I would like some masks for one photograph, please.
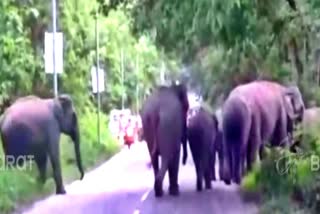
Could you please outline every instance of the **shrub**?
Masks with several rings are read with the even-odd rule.
[[[290,153],[287,149],[277,148],[272,148],[260,165],[247,174],[242,185],[245,190],[255,191],[259,191],[263,193],[263,205],[261,209],[261,213],[306,213],[320,213],[320,175],[319,170],[312,170],[312,159],[316,156],[318,157],[317,161],[320,161],[320,146],[319,135],[315,134],[315,130],[310,130],[305,132],[300,150],[297,154]]]

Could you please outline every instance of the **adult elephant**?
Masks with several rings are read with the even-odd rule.
[[[169,173],[169,195],[179,195],[178,177],[181,142],[183,146],[183,164],[186,164],[187,154],[187,124],[186,126],[187,113],[189,106],[186,87],[182,84],[173,84],[170,86],[162,86],[155,88],[150,96],[146,100],[141,111],[141,115],[144,139],[147,143],[155,178],[154,186],[155,196],[160,198],[163,194],[162,183],[167,169]],[[159,163],[158,158],[160,154],[161,158],[161,166],[159,170]]]
[[[320,107],[313,107],[311,108],[307,108],[304,113],[302,122],[303,128],[307,129],[312,128],[318,125],[320,125]]]
[[[206,189],[212,189],[211,180],[216,180],[215,171],[215,165],[216,147],[215,142],[218,129],[218,122],[215,116],[213,116],[206,110],[202,107],[199,107],[194,115],[189,118],[188,123],[188,129],[187,134],[191,152],[193,157],[197,177],[196,186],[197,191],[202,191],[203,186],[203,181],[204,179]]]
[[[245,169],[245,160],[246,158],[247,170],[250,170],[256,159],[257,151],[263,149],[264,142],[270,141],[272,146],[285,146],[290,143],[288,137],[288,131],[291,122],[299,119],[304,111],[304,105],[300,91],[297,87],[293,86],[289,87],[284,86],[275,82],[267,81],[253,81],[253,82],[239,86],[232,90],[229,95],[223,106],[223,124],[224,146],[225,155],[224,164],[223,180],[230,182],[230,179],[239,185]]]
[[[306,133],[311,130],[318,129],[320,125],[320,107],[311,107],[313,108],[309,108],[305,109],[301,125],[301,131],[295,140],[294,144],[291,149],[291,151],[296,152],[296,148],[300,146]]]
[[[76,162],[81,175],[80,180],[84,175],[80,152],[80,142],[78,121],[70,95],[61,95],[57,98],[49,99],[42,99],[36,96],[30,96],[19,98],[6,110],[1,119],[0,128],[3,147],[7,162],[7,164],[21,165],[25,159],[20,157],[26,157],[31,154],[39,170],[39,178],[43,184],[46,180],[46,170],[48,155],[53,169],[53,176],[55,181],[57,194],[64,194],[65,192],[61,174],[59,143],[61,133],[69,135],[74,143]],[[10,164],[8,159],[11,159]]]

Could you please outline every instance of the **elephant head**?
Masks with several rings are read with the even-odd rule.
[[[287,87],[284,91],[284,100],[285,108],[288,116],[291,121],[296,122],[300,122],[302,121],[305,108],[305,107],[300,90],[299,89],[297,86],[289,86],[291,87]]]
[[[78,122],[77,116],[75,111],[71,97],[68,95],[60,95],[58,98],[54,99],[54,112],[59,124],[62,133],[69,135],[74,143],[75,154],[76,158],[76,163],[80,173],[81,174],[80,179],[82,179],[84,175],[84,173],[81,159],[80,148],[80,138]]]
[[[185,113],[187,113],[188,109],[189,109],[189,105],[187,93],[187,89],[185,85],[183,84],[178,83],[174,83],[172,86],[173,89],[177,95]]]

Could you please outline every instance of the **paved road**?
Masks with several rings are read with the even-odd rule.
[[[24,213],[29,214],[114,214],[191,214],[199,213],[204,214],[253,214],[258,213],[257,208],[254,204],[242,201],[236,186],[226,186],[220,182],[215,182],[211,191],[206,191],[199,193],[195,191],[195,176],[191,154],[186,166],[181,166],[179,175],[180,191],[180,197],[175,197],[169,196],[167,192],[168,184],[168,179],[166,175],[164,184],[165,196],[160,199],[155,199],[153,189],[153,171],[146,166],[149,159],[146,147],[144,143],[138,143],[129,150],[125,149],[115,156],[109,161],[91,172],[86,174],[82,181],[76,181],[66,187],[67,195],[61,196],[54,195],[42,201],[37,202]]]

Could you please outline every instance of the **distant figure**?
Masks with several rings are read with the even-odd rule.
[[[129,150],[131,146],[134,142],[135,138],[134,128],[133,125],[131,121],[131,119],[129,116],[128,121],[128,122],[125,127],[124,134],[124,144],[128,146]]]

